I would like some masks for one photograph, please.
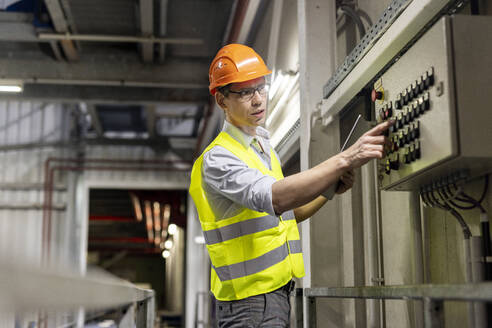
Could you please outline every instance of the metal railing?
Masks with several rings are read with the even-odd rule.
[[[423,301],[424,307],[424,327],[428,328],[440,327],[444,327],[444,314],[443,301],[489,302],[492,301],[492,282],[484,282],[482,283],[460,284],[433,284],[411,285],[377,286],[351,287],[329,287],[305,288],[302,293],[299,288],[296,292],[296,302],[302,304],[302,297],[306,298],[306,314],[308,318],[308,328],[316,327],[316,298],[343,298],[397,300],[419,300]],[[303,315],[302,306],[296,306],[296,319],[298,323],[303,321]]]
[[[118,326],[123,328],[130,327],[149,328],[154,327],[155,315],[155,294],[153,290],[139,288],[128,282],[106,273],[89,273],[83,276],[66,272],[60,272],[41,269],[15,263],[9,263],[1,262],[0,267],[0,313],[10,312],[17,315],[29,311],[36,311],[40,313],[50,313],[64,311],[94,310],[107,309],[119,309],[122,314],[119,321]],[[44,318],[37,320],[45,322],[36,326],[46,326],[49,319]]]

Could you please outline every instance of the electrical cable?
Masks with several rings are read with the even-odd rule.
[[[431,191],[430,194],[434,201],[437,207],[438,207],[450,213],[455,217],[462,228],[463,233],[465,239],[469,239],[472,236],[471,231],[463,218],[454,208],[450,207],[447,203],[441,204],[438,199],[434,196],[434,191]]]
[[[457,199],[457,198],[460,198],[456,196],[459,194],[458,190],[455,195],[454,197],[449,197],[451,198],[449,201],[451,205],[459,209],[464,210],[469,210],[475,208],[475,205],[472,203],[470,201]],[[459,205],[454,202],[454,200],[458,200],[469,204],[473,204],[471,206],[467,206]],[[447,195],[449,194],[447,194],[448,191],[451,196],[453,194],[448,184],[445,189],[444,187],[443,190],[443,192]],[[446,189],[447,189],[447,191],[446,193]]]
[[[357,26],[360,36],[361,40],[366,33],[366,31],[364,25],[362,21],[357,13],[352,7],[345,5],[341,5],[340,8],[342,11],[344,13],[352,19]]]
[[[488,175],[485,175],[484,178],[484,187],[482,193],[482,194],[477,202],[480,203],[484,200],[488,190],[489,180]],[[470,203],[470,201],[465,199],[459,198],[458,199],[458,200]],[[459,189],[458,188],[454,182],[453,184],[452,184],[455,189]]]

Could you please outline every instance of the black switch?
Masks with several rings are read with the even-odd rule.
[[[396,158],[394,160],[390,160],[390,166],[392,170],[398,170],[399,168],[400,163],[399,162],[399,154],[396,154]]]
[[[411,141],[411,137],[409,131],[409,129],[407,128],[405,128],[403,134],[405,142],[405,144],[409,144]]]
[[[402,93],[403,105],[407,105],[409,100],[409,96],[406,90],[405,89]]]
[[[423,97],[423,107],[424,111],[426,111],[430,109],[430,105],[429,92],[426,92]]]
[[[418,94],[421,94],[424,90],[424,82],[422,76],[420,76],[417,80],[417,84]]]
[[[413,107],[413,103],[412,105],[408,107],[408,113],[407,111],[408,121],[409,123],[413,121],[414,117]]]
[[[408,112],[408,108],[404,108],[403,113],[403,120],[402,120],[404,125],[408,124],[409,120]]]
[[[434,85],[434,70],[432,66],[428,71],[424,73],[424,85],[425,89],[428,89],[430,86]]]
[[[402,113],[398,113],[397,115],[397,119],[395,123],[395,127],[397,131],[399,129],[402,128],[403,124],[403,122]]]
[[[420,138],[420,123],[421,122],[418,121],[414,122],[412,131],[413,135],[412,137],[413,139],[417,139]]]
[[[390,118],[393,114],[392,106],[392,102],[389,102],[386,107],[385,112],[385,119],[386,119]]]
[[[418,141],[415,142],[414,155],[416,159],[420,159],[421,158],[421,154],[420,141],[416,140]]]
[[[405,138],[403,134],[403,130],[402,132],[401,130],[398,136],[398,147],[401,148],[405,145]]]
[[[419,112],[418,103],[413,103],[412,106],[412,112],[413,118],[417,118],[419,116]]]
[[[414,95],[413,90],[411,86],[409,86],[407,87],[408,101],[411,101],[414,97]]]
[[[384,107],[380,109],[379,112],[379,122],[381,122],[385,120],[385,112]]]
[[[399,147],[398,146],[398,136],[394,136],[394,137],[391,142],[391,152],[395,152],[398,151]]]
[[[401,109],[402,107],[402,101],[401,94],[398,94],[396,99],[395,102],[395,109]]]
[[[418,100],[418,105],[417,110],[419,114],[419,115],[424,113],[425,109],[424,108],[424,104],[423,97],[420,97]]]
[[[406,164],[410,164],[411,162],[411,156],[409,150],[409,149],[407,146],[404,151],[404,163]]]

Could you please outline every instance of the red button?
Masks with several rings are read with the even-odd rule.
[[[372,90],[371,94],[371,98],[373,102],[375,102],[377,98],[379,100],[383,98],[383,93],[379,91],[373,90]]]

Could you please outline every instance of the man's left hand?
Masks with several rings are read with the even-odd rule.
[[[345,173],[341,176],[337,186],[336,192],[337,194],[341,194],[352,188],[354,181],[355,177],[353,169]]]

